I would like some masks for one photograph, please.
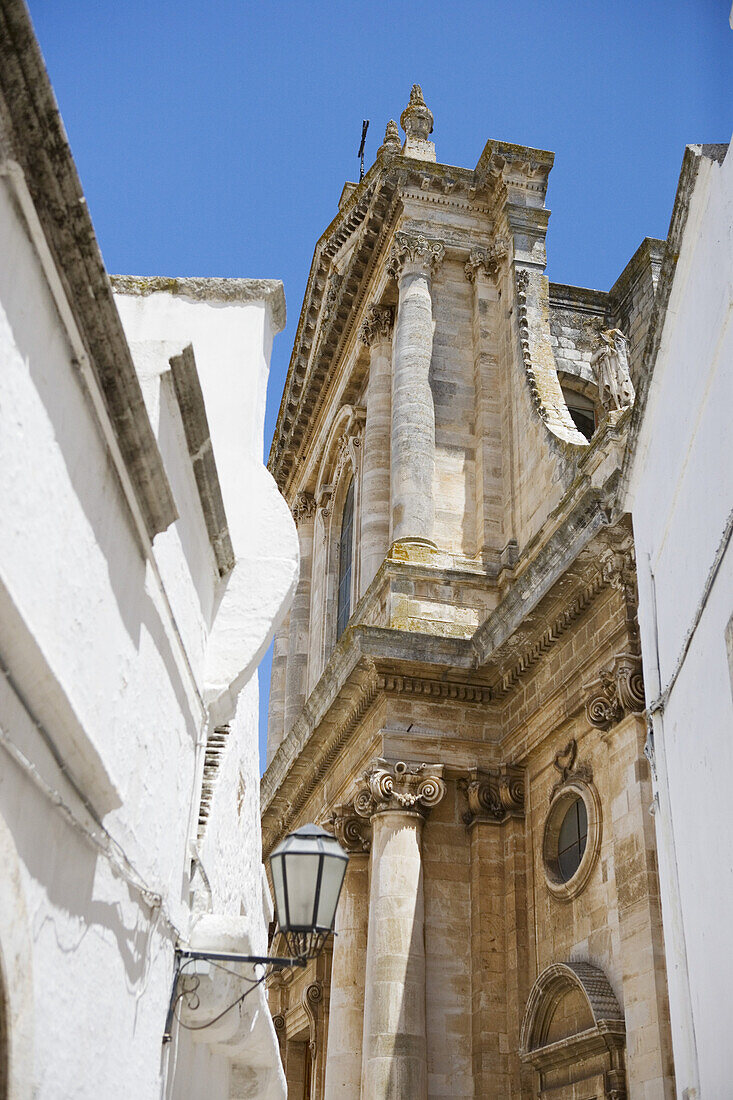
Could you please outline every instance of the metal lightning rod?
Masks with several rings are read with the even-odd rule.
[[[369,120],[363,120],[362,127],[361,143],[360,144],[358,155],[360,159],[360,172],[359,181],[363,180],[364,176],[364,159],[365,141],[369,125]]]

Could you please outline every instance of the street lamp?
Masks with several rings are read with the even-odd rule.
[[[290,955],[298,957],[313,957],[320,952],[328,936],[333,930],[337,906],[349,857],[334,836],[315,825],[308,824],[288,834],[270,856],[270,867],[274,888],[278,930],[282,933]]]
[[[232,962],[267,965],[277,970],[296,966],[305,967],[308,960],[319,954],[333,930],[336,911],[349,857],[334,836],[317,826],[308,824],[290,833],[271,854],[269,862],[274,886],[277,929],[283,936],[290,957],[250,956],[226,952],[176,947],[174,977],[163,1039],[164,1043],[170,1042],[176,1006],[182,997],[195,994],[198,980],[193,988],[186,988],[182,980],[186,966],[197,960],[205,960],[217,964]],[[265,974],[214,1020],[196,1026],[196,1031],[209,1026],[237,1005],[264,980]]]

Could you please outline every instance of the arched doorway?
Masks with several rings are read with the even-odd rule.
[[[523,1061],[532,1065],[539,1075],[538,1097],[542,1100],[577,1100],[581,1097],[596,1100],[626,1100],[625,1053],[625,1025],[623,1012],[603,971],[585,961],[552,964],[540,974],[529,995],[520,1037],[520,1055]]]

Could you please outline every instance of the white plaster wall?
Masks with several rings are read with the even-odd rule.
[[[728,914],[733,910],[733,805],[729,794],[733,767],[733,695],[724,630],[733,611],[733,556],[729,546],[703,608],[703,591],[733,507],[733,479],[730,442],[730,414],[733,404],[733,161],[730,150],[723,165],[703,160],[694,190],[632,474],[630,492],[640,584],[640,620],[648,702],[667,687],[683,654],[682,668],[654,729],[661,785],[657,823],[678,1094],[696,1086],[696,1058],[702,1097],[725,1096],[729,1091],[729,1034],[733,1018],[730,995],[733,973]],[[685,655],[684,646],[701,608],[701,615]]]
[[[298,574],[295,526],[261,465],[264,398],[273,328],[265,303],[230,310],[188,302],[189,312],[208,319],[198,327],[173,316],[174,329],[158,339],[194,344],[237,561],[227,585],[217,579],[182,433],[164,376],[149,369],[144,386],[181,520],[155,540],[154,551],[141,546],[89,400],[84,391],[37,254],[4,181],[0,181],[0,647],[0,656],[16,687],[0,676],[0,734],[93,832],[98,832],[46,747],[17,693],[52,737],[117,844],[146,886],[162,895],[167,915],[185,937],[189,926],[190,829],[198,807],[201,745],[207,722],[206,701],[215,705],[217,722],[233,718],[240,688],[247,687],[236,713],[225,780],[216,796],[206,845],[217,905],[247,915],[258,947],[264,936],[259,845],[256,663],[271,637]],[[161,1096],[168,1067],[161,1040],[172,975],[174,931],[109,864],[0,745],[0,832],[19,863],[13,913],[0,919],[0,968],[10,988],[11,1033],[22,1030],[12,1096],[90,1100]],[[193,1090],[178,1095],[227,1096],[229,1073],[227,1059],[181,1041],[176,1051]],[[2,929],[21,922],[32,950],[21,989],[16,948]],[[168,1073],[168,1095],[177,1086]],[[236,356],[237,373],[226,372]]]

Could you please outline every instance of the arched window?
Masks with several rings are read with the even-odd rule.
[[[589,397],[568,387],[563,386],[562,391],[571,417],[577,429],[590,441],[596,427],[596,415],[594,403]]]
[[[347,491],[342,515],[341,532],[339,543],[338,593],[336,639],[340,638],[348,622],[351,611],[351,587],[353,552],[354,504],[354,482],[352,478]]]

